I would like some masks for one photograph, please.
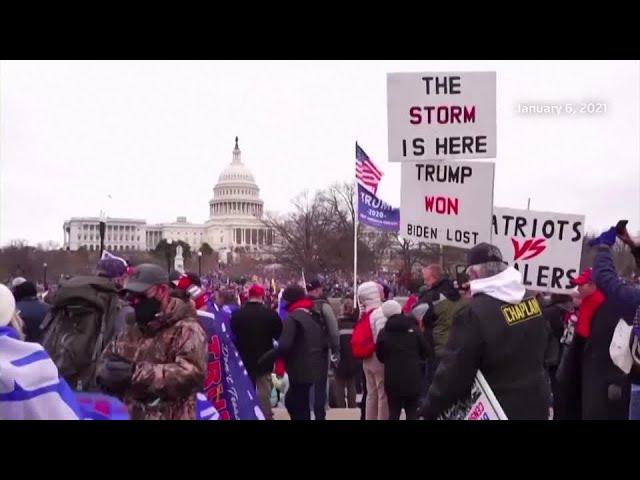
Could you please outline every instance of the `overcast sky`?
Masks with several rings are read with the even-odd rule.
[[[354,141],[358,142],[385,173],[378,196],[397,206],[400,200],[400,164],[387,162],[386,72],[404,72],[496,70],[497,74],[497,150],[494,205],[524,209],[530,196],[532,210],[585,214],[587,230],[599,230],[627,217],[631,232],[640,231],[640,70],[638,62],[604,61],[300,61],[2,61],[0,67],[0,244],[22,237],[32,243],[63,239],[62,222],[73,216],[96,216],[105,209],[111,217],[143,218],[152,223],[174,221],[178,215],[199,223],[208,218],[208,204],[220,171],[230,162],[235,136],[239,136],[244,163],[254,172],[266,210],[287,211],[292,197],[303,190],[323,188],[335,181],[354,179]],[[518,114],[518,103],[579,103],[585,100],[607,104],[607,114],[555,117]]]

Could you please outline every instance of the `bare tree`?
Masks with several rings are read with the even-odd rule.
[[[310,274],[351,271],[353,263],[353,228],[355,217],[353,185],[346,183],[333,185],[312,195],[305,191],[293,200],[294,212],[285,216],[268,215],[262,222],[275,232],[277,239],[271,251],[277,262],[299,271],[303,269]],[[376,267],[376,251],[371,247],[380,246],[380,239],[376,238],[371,242],[359,234],[358,253],[359,271],[370,271]]]

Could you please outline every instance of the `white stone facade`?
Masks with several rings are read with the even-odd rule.
[[[107,227],[104,244],[106,249],[113,252],[133,250],[153,250],[162,238],[174,241],[182,240],[190,245],[191,249],[196,250],[205,242],[220,254],[220,261],[226,262],[236,255],[239,247],[245,251],[260,255],[264,247],[273,243],[273,233],[262,224],[263,202],[258,195],[260,191],[250,170],[242,162],[237,136],[231,163],[220,175],[217,183],[213,190],[213,197],[209,202],[209,219],[203,224],[188,223],[185,217],[178,217],[177,222],[148,225],[145,220],[109,218],[105,219]],[[96,217],[74,217],[64,223],[64,247],[70,250],[76,250],[83,246],[90,250],[99,250],[100,242],[98,226],[100,219]]]
[[[141,250],[146,249],[146,232],[147,226],[144,220],[118,218],[105,218],[106,226],[104,244],[106,249],[110,251]],[[63,228],[64,236],[64,248],[71,250],[77,250],[83,246],[92,251],[100,249],[99,223],[100,219],[96,217],[73,217],[69,220],[64,222]]]

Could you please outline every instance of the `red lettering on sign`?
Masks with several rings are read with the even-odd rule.
[[[207,368],[208,372],[207,373],[207,381],[214,384],[217,384],[221,382],[221,363],[218,359],[216,361],[208,363]]]
[[[472,411],[469,416],[469,420],[476,420],[481,417],[484,411],[484,408],[482,403],[480,403],[476,405]]]
[[[514,255],[513,262],[519,259],[523,261],[536,257],[540,254],[546,249],[545,240],[544,238],[533,239],[529,239],[520,244],[516,238],[511,239],[514,249]]]
[[[425,208],[427,212],[434,212],[440,214],[454,215],[458,215],[459,209],[459,199],[439,196],[437,197],[425,196]]]
[[[220,341],[217,335],[213,335],[208,345],[208,352],[214,355],[214,359],[216,359],[220,358],[221,354],[221,350]]]

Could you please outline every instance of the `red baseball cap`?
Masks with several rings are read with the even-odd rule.
[[[581,286],[591,282],[592,268],[587,268],[589,269],[584,270],[581,274],[570,281],[571,284],[577,286]]]
[[[248,293],[248,297],[251,298],[263,298],[265,294],[265,289],[261,286],[257,284],[254,284],[249,288]]]

